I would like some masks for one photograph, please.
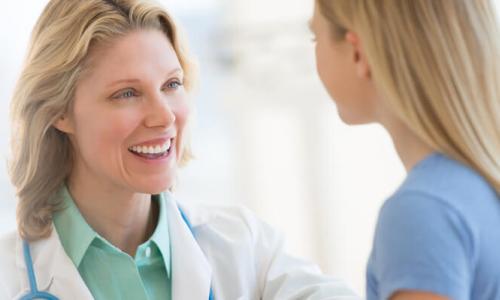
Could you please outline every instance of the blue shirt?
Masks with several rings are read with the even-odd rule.
[[[367,296],[368,300],[379,299],[387,299],[398,290],[414,290],[442,295],[454,300],[477,299],[500,299],[500,201],[499,196],[490,184],[474,170],[441,154],[435,153],[423,160],[411,170],[405,181],[395,194],[385,202],[380,212],[372,251],[367,270]]]

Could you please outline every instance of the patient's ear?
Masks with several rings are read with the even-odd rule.
[[[350,44],[353,50],[352,57],[354,63],[356,68],[356,73],[360,78],[367,79],[371,79],[371,68],[368,62],[362,42],[359,37],[355,32],[348,31],[345,36],[346,41]]]
[[[64,114],[56,120],[53,124],[54,127],[60,131],[65,133],[70,134],[74,133],[74,128],[72,120],[69,118],[67,114]]]

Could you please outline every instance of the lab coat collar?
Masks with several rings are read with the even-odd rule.
[[[202,250],[196,240],[196,232],[207,219],[203,218],[196,214],[189,213],[184,209],[182,209],[192,226],[193,235],[184,221],[179,211],[177,204],[170,193],[165,193],[166,204],[167,210],[172,250],[172,299],[182,299],[205,300],[209,298],[211,284],[212,272],[211,268]]]
[[[66,254],[53,225],[49,238],[33,242],[30,242],[30,247],[37,284],[38,291],[45,291],[57,296],[60,299],[89,300],[93,298],[90,292],[81,278],[77,270],[70,259]],[[21,287],[19,295],[14,298],[17,299],[29,292],[30,288],[26,266],[23,254],[23,242],[19,234],[16,240],[16,266],[21,269],[21,274],[25,274],[21,278]]]
[[[184,202],[179,202],[175,201],[175,196],[169,192],[164,192],[166,199],[169,199],[175,203],[177,207],[180,207],[186,216],[194,230],[197,227],[204,225],[214,220],[218,216],[213,209],[211,209],[205,205],[200,203],[192,204]]]

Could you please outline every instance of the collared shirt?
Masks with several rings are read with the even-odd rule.
[[[132,299],[136,300],[159,299],[171,299],[171,258],[170,243],[165,200],[164,195],[153,195],[151,199],[159,202],[160,209],[158,223],[154,232],[150,239],[139,246],[134,257],[122,251],[95,232],[85,220],[73,200],[66,186],[60,190],[60,195],[63,199],[63,209],[54,214],[54,224],[66,253],[72,261],[95,299]]]

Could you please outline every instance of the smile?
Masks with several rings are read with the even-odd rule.
[[[129,151],[135,154],[145,158],[159,158],[168,155],[171,149],[173,139],[168,139],[168,140],[163,143],[164,144],[150,145],[138,145],[128,148]]]

